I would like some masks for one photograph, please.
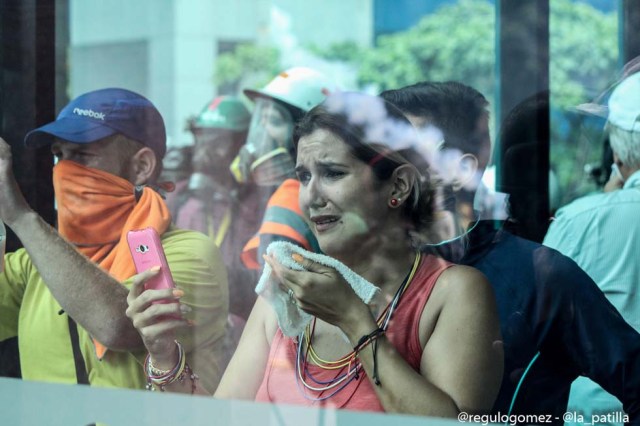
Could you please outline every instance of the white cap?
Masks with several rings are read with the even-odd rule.
[[[613,125],[623,130],[640,132],[640,71],[628,77],[619,84],[614,90],[608,102],[608,121]]]

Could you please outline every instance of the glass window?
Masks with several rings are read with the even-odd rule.
[[[585,1],[551,0],[550,5],[550,77],[551,149],[550,206],[552,211],[587,193],[599,190],[607,179],[610,165],[602,165],[605,142],[604,125],[605,119],[588,113],[594,109],[585,104],[593,103],[602,105],[606,103],[607,92],[613,82],[617,80],[620,61],[618,33],[618,1]]]
[[[580,327],[582,348],[563,346],[549,356],[548,348],[563,344],[557,336],[571,335],[587,307],[600,306],[599,314],[631,339],[635,336],[612,310],[596,285],[567,258],[565,263],[544,247],[515,239],[517,225],[545,228],[558,209],[587,194],[600,192],[610,173],[612,156],[604,126],[606,101],[621,73],[623,44],[623,0],[548,0],[548,13],[524,15],[513,0],[325,0],[314,2],[295,0],[55,0],[56,20],[45,34],[36,21],[49,11],[39,2],[0,1],[0,128],[13,138],[15,172],[30,201],[52,199],[45,206],[54,211],[53,190],[32,176],[49,151],[26,154],[19,140],[47,117],[81,94],[111,86],[132,90],[151,100],[165,120],[167,152],[159,180],[149,179],[168,238],[182,239],[181,228],[197,231],[167,250],[170,263],[181,264],[173,278],[190,286],[180,315],[190,318],[181,337],[188,348],[206,348],[190,361],[201,382],[215,388],[240,339],[256,299],[255,288],[263,270],[262,255],[274,235],[255,237],[259,229],[282,232],[280,238],[322,254],[321,229],[329,229],[341,219],[301,217],[298,195],[314,171],[329,183],[339,182],[358,161],[338,149],[324,155],[344,154],[345,164],[297,164],[293,142],[295,123],[329,93],[356,91],[371,95],[421,82],[459,82],[478,90],[488,101],[471,100],[461,119],[432,126],[439,104],[423,117],[407,116],[432,145],[427,153],[405,148],[401,154],[427,173],[410,182],[434,182],[430,233],[403,232],[410,243],[422,238],[411,271],[389,299],[398,301],[423,257],[434,253],[482,270],[495,290],[502,340],[492,341],[491,349],[508,351],[501,391],[492,410],[500,416],[472,418],[483,423],[546,423],[544,419],[505,417],[511,409],[559,413],[572,380],[587,367],[572,359],[610,342],[591,338],[592,322]],[[126,358],[127,371],[108,374],[108,361],[99,362],[93,352],[100,347],[81,326],[81,346],[59,376],[44,381],[74,383],[81,363],[98,377],[96,389],[74,385],[68,394],[62,384],[33,381],[17,382],[0,377],[0,389],[10,397],[3,406],[8,423],[46,423],[51,412],[72,401],[72,408],[59,423],[151,424],[220,421],[226,424],[418,424],[419,418],[333,410],[336,403],[316,403],[312,409],[231,400],[196,398],[102,387],[144,388],[143,364],[160,382],[163,374],[144,362],[146,351],[110,351],[109,356]],[[0,318],[11,318],[0,324],[0,375],[20,376],[17,331],[35,316],[21,310],[21,296],[33,294],[16,284],[21,274],[0,274]],[[522,106],[514,117],[526,120],[523,132],[509,135],[524,144],[546,131],[547,105],[549,110],[549,166],[539,155],[546,140],[515,148],[510,186],[500,187],[506,153],[480,149],[463,156],[468,145],[491,146],[512,117],[501,102]],[[107,171],[93,166],[94,151],[74,151],[59,140],[54,151],[129,181],[131,204],[141,203],[145,189],[121,167],[141,151],[119,139],[126,153],[106,163]],[[356,190],[337,192],[336,199],[350,193],[361,217],[378,219],[382,214],[374,206],[382,178],[364,180],[370,168],[391,149],[368,156]],[[321,350],[309,364],[298,355],[311,353],[311,325],[299,337],[290,359],[273,361],[295,371],[298,388],[283,385],[281,391],[299,394],[302,375],[323,363]],[[505,35],[548,25],[549,32],[520,34],[526,42],[513,51],[530,53],[530,60],[501,69],[505,44],[515,43]],[[348,251],[351,234],[343,231],[333,249],[347,258],[363,253],[365,244]],[[555,262],[571,270],[589,289],[585,294],[570,286]],[[520,67],[522,77],[550,71],[537,81],[515,83],[504,71]],[[55,72],[53,96],[43,96],[38,73]],[[278,203],[271,197],[282,185],[295,188],[296,200]],[[248,364],[259,365],[270,348],[260,339]],[[531,100],[545,105],[544,120],[523,113]],[[298,312],[296,294],[288,289],[283,310]],[[510,206],[497,189],[527,193]],[[21,376],[32,379],[31,367],[39,351],[23,351],[29,357]],[[513,244],[492,257],[480,249],[507,241]],[[51,324],[67,314],[51,296]],[[38,52],[44,34],[55,35],[55,46]],[[370,118],[371,105],[359,104],[355,119]],[[437,318],[421,311],[416,324],[437,324]],[[357,351],[341,366],[354,373]],[[547,2],[527,0],[531,10],[542,11]],[[422,374],[425,361],[420,351],[414,370]],[[73,336],[73,322],[66,321],[61,334]],[[431,334],[415,324],[415,336],[431,338]],[[548,193],[537,177],[549,174]],[[547,276],[562,282],[557,289],[544,280]],[[373,345],[379,330],[360,342]],[[419,204],[412,191],[412,221]],[[288,84],[299,76],[309,83],[298,86]],[[482,104],[472,123],[465,113],[474,110]],[[390,210],[403,201],[393,197],[388,202]],[[551,343],[538,335],[552,329]],[[188,270],[185,264],[195,259],[202,263]],[[522,247],[531,251],[511,262]],[[39,291],[50,294],[38,275]],[[34,402],[44,400],[42,410],[33,410]],[[80,252],[93,244],[76,242]],[[196,383],[187,374],[179,383]],[[99,114],[91,110],[79,110],[78,115]],[[167,297],[183,297],[184,288]],[[540,375],[527,384],[528,373]],[[110,245],[123,241],[118,233]]]

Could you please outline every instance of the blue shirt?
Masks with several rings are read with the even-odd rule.
[[[504,229],[497,229],[493,221],[480,221],[468,235],[468,242],[463,258],[457,262],[478,268],[490,281],[495,293],[504,345],[505,367],[502,385],[492,411],[503,414],[508,412],[518,382],[536,354],[541,353],[525,377],[514,404],[512,414],[539,414],[548,415],[552,424],[563,424],[562,416],[566,412],[570,385],[580,375],[589,376],[623,401],[632,420],[640,420],[640,335],[628,325],[595,284],[571,259],[548,247],[513,235]],[[451,244],[442,248],[444,257]]]
[[[545,245],[552,247],[573,259],[595,282],[630,325],[640,332],[640,171],[636,171],[625,183],[622,189],[583,197],[560,209],[550,227],[544,241]],[[621,410],[621,404],[596,384],[589,380],[582,378],[572,385],[569,407],[586,414],[615,412]]]

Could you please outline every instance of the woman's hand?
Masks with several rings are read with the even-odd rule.
[[[128,307],[126,313],[141,336],[145,346],[150,354],[155,367],[162,369],[171,369],[177,362],[178,355],[175,342],[177,329],[192,325],[190,321],[183,319],[183,314],[190,311],[190,307],[179,302],[184,293],[181,289],[144,290],[144,283],[154,276],[160,271],[160,267],[154,267],[135,276],[127,298]]]
[[[365,315],[371,316],[368,307],[355,293],[351,287],[335,269],[304,258],[298,254],[293,254],[293,259],[304,267],[303,271],[294,270],[283,266],[273,255],[264,255],[265,261],[270,265],[279,281],[282,289],[286,292],[292,291],[296,304],[304,311],[328,323],[340,328],[344,331],[349,325],[359,321]]]

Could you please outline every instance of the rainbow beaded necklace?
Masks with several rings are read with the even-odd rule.
[[[328,361],[321,359],[313,349],[312,343],[316,322],[315,316],[311,322],[299,337],[296,358],[296,366],[295,370],[296,382],[299,391],[304,398],[313,401],[322,401],[330,398],[344,389],[354,380],[359,379],[362,366],[357,357],[357,352],[354,350],[336,361]],[[412,281],[420,263],[421,254],[417,253],[411,270],[398,288],[393,298],[379,315],[376,322],[381,330],[386,330],[393,314],[399,303],[402,296]],[[324,370],[338,370],[335,377],[328,381],[322,381],[315,378],[308,369],[309,359],[317,366]],[[322,394],[328,391],[333,391],[326,395],[317,397],[308,395],[307,390]],[[340,373],[346,368],[346,372]]]

